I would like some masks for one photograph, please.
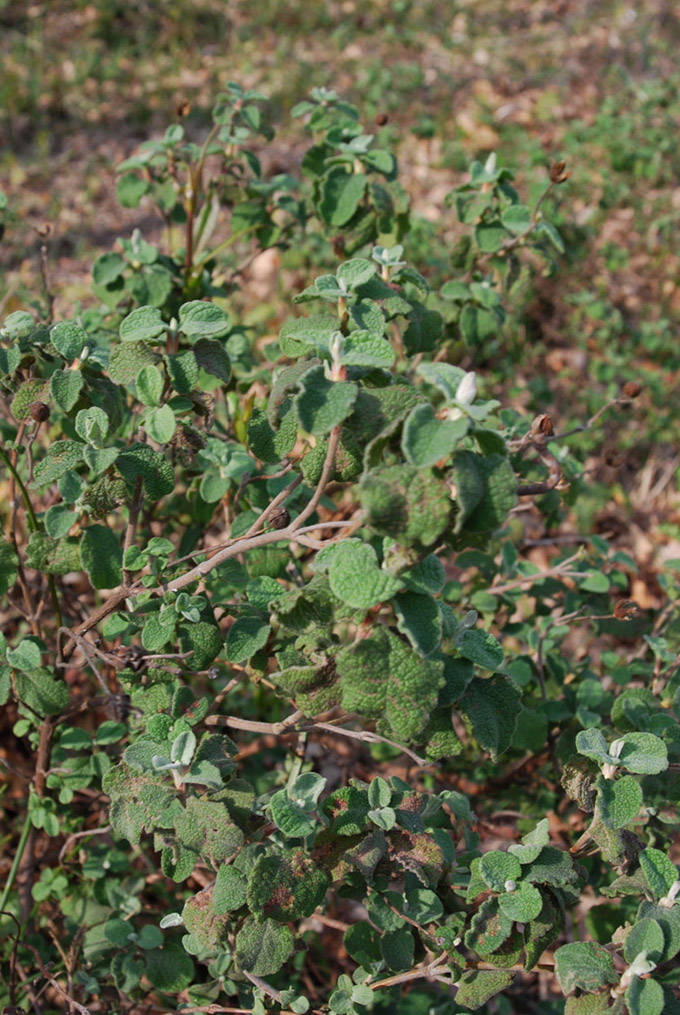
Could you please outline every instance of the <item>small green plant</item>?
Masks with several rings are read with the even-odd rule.
[[[200,148],[176,125],[122,167],[118,196],[129,205],[147,193],[183,243],[162,253],[136,233],[93,265],[95,305],[55,322],[50,309],[14,310],[3,321],[0,366],[5,403],[0,450],[8,492],[0,560],[6,631],[0,638],[0,699],[12,713],[20,789],[4,796],[12,852],[0,901],[6,964],[2,999],[8,1011],[180,1011],[306,1013],[518,1011],[655,1015],[674,1010],[680,932],[677,869],[670,853],[680,752],[674,570],[664,580],[668,607],[655,624],[626,597],[636,563],[595,534],[575,552],[556,543],[545,569],[527,558],[520,505],[533,505],[547,528],[586,490],[578,439],[597,419],[559,433],[547,412],[531,420],[486,394],[483,378],[449,360],[462,337],[473,354],[500,323],[503,301],[496,265],[511,265],[522,247],[562,243],[537,206],[529,212],[494,159],[475,165],[454,200],[474,233],[438,298],[407,254],[410,218],[392,154],[373,147],[354,108],[322,89],[297,108],[315,135],[302,167],[310,183],[262,178],[255,153],[243,147],[262,126],[258,95],[233,86],[217,104],[214,128]],[[247,237],[255,249],[305,242],[303,224],[346,255],[312,273],[266,356],[231,314],[221,254]],[[490,848],[479,813],[487,796],[518,818],[508,849]],[[571,912],[586,891],[622,902],[576,941]],[[599,634],[597,653],[574,654],[568,638],[578,624]],[[568,1000],[542,1000],[537,978],[548,975]],[[640,391],[635,385],[612,397],[610,408],[623,413]],[[632,660],[617,651],[618,638],[645,638]],[[227,237],[209,240],[224,213]],[[445,319],[437,308],[443,300],[459,308]],[[570,847],[566,815],[581,839]],[[557,165],[549,187],[565,179]]]

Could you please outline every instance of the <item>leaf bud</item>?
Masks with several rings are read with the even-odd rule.
[[[638,381],[628,380],[623,387],[623,392],[626,397],[633,399],[638,397],[642,390],[642,386]]]
[[[28,413],[33,420],[38,423],[42,423],[48,420],[50,416],[50,411],[48,406],[43,402],[37,401],[32,403],[29,407]]]
[[[290,522],[290,515],[287,509],[282,507],[279,507],[269,515],[268,520],[271,527],[275,529],[284,529]]]

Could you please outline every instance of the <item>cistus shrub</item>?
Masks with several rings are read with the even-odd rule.
[[[578,439],[598,418],[566,432],[548,411],[533,419],[504,402],[503,378],[474,370],[476,354],[500,334],[518,271],[553,269],[563,242],[548,218],[553,190],[568,180],[563,163],[546,169],[544,194],[533,208],[523,203],[509,171],[492,156],[449,195],[464,233],[451,254],[451,277],[435,293],[408,256],[411,215],[394,156],[365,132],[355,108],[323,89],[294,109],[313,135],[300,175],[264,175],[258,153],[272,135],[262,95],[231,85],[214,107],[214,127],[201,144],[188,140],[182,118],[119,167],[118,199],[133,208],[143,199],[156,207],[173,242],[161,248],[135,232],[94,261],[91,301],[55,321],[51,296],[4,317],[1,333],[3,511],[0,697],[6,712],[3,927],[5,1012],[404,1012],[514,1012],[653,1015],[675,1011],[680,922],[673,836],[680,750],[677,658],[668,628],[677,591],[670,570],[663,589],[670,606],[653,618],[628,598],[636,563],[596,533],[571,546],[549,536],[588,493],[587,463]],[[232,306],[243,262],[270,247],[308,271],[273,344],[240,321]],[[528,559],[527,512],[544,523],[547,565]],[[639,413],[640,385],[628,383],[607,410]],[[497,833],[493,811],[512,817],[511,836]]]

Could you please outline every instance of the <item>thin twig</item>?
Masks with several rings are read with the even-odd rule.
[[[493,595],[500,595],[512,590],[519,588],[528,583],[531,584],[539,582],[550,577],[565,577],[570,578],[587,576],[588,572],[569,571],[569,565],[578,559],[583,559],[580,549],[579,551],[552,568],[529,575],[526,575],[503,585],[491,586],[487,591]]]
[[[134,543],[136,528],[142,503],[143,483],[143,477],[139,476],[136,480],[132,499],[129,510],[128,523],[125,532],[123,550],[123,564],[129,550],[131,549]],[[123,568],[123,588],[129,588],[133,580],[133,572]]]

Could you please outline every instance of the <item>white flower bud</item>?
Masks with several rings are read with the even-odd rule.
[[[455,402],[462,406],[470,405],[474,400],[477,394],[476,385],[476,375],[474,371],[466,373],[456,389]]]
[[[656,967],[656,963],[647,959],[647,951],[643,949],[636,957],[623,974],[618,988],[622,993],[629,985],[634,977],[640,977],[652,972]]]
[[[659,905],[665,908],[672,908],[680,891],[680,880],[676,880],[670,888],[666,896],[659,901]]]

